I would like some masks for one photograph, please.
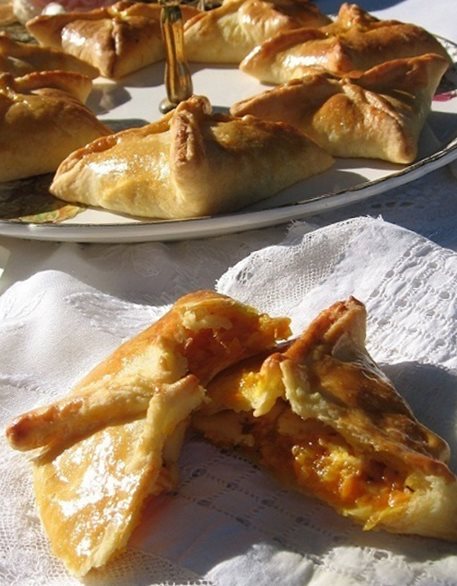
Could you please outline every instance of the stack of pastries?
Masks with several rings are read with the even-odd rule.
[[[55,173],[49,192],[60,199],[141,218],[184,219],[236,211],[328,169],[337,158],[364,157],[405,165],[417,159],[420,134],[430,111],[433,96],[452,59],[434,36],[417,25],[377,19],[355,4],[343,4],[333,21],[309,0],[225,0],[218,8],[202,12],[190,6],[182,6],[185,49],[189,61],[230,64],[274,88],[234,104],[226,115],[215,114],[205,96],[194,96],[179,105],[175,111],[143,127],[114,134],[97,119],[70,90],[70,96],[56,101],[56,92],[68,87],[68,75],[86,87],[98,76],[121,81],[127,74],[164,59],[159,5],[125,0],[92,10],[38,15],[25,25],[38,44],[26,45],[0,35],[0,140],[12,164],[0,176],[1,182],[42,173]],[[72,142],[64,138],[67,117],[84,119],[80,132],[74,132]],[[10,92],[15,92],[27,108],[14,108]],[[32,133],[36,138],[30,148],[25,144]],[[26,114],[39,108],[40,116]],[[6,145],[15,136],[14,148]],[[38,145],[49,143],[42,152]]]

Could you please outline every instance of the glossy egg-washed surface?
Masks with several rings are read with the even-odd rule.
[[[132,459],[138,438],[143,430],[144,419],[107,428],[63,450],[58,456],[34,467],[36,497],[41,518],[55,553],[73,573],[84,574],[94,562],[92,558],[96,551],[104,546],[116,549],[123,546],[138,517],[142,503],[148,492],[150,482],[158,471],[143,469],[128,474],[126,464]]]
[[[379,526],[389,530],[411,532],[410,526],[401,520],[412,518],[421,494],[426,502],[435,482],[442,487],[449,486],[455,492],[456,479],[445,463],[448,456],[448,445],[439,437],[417,421],[408,406],[371,359],[364,348],[365,332],[365,309],[358,301],[351,299],[344,303],[338,303],[320,314],[300,337],[275,353],[246,361],[217,376],[208,387],[209,402],[194,417],[194,424],[205,436],[219,444],[241,446],[250,456],[288,484],[316,496],[369,529]],[[455,540],[456,530],[452,521],[441,534]]]
[[[140,516],[146,497],[171,487],[175,476],[163,460],[163,450],[170,440],[176,446],[175,431],[202,401],[204,392],[198,381],[206,383],[218,372],[238,360],[269,348],[290,334],[288,318],[271,318],[229,298],[210,291],[201,291],[182,298],[157,322],[121,346],[82,380],[68,396],[54,403],[19,416],[7,429],[7,437],[14,448],[25,450],[41,447],[45,451],[34,463],[35,491],[40,515],[54,551],[72,573],[81,575],[107,562],[114,553],[125,545]]]

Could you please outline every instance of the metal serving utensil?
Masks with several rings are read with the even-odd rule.
[[[167,97],[161,101],[159,108],[162,113],[166,113],[173,109],[181,102],[189,98],[193,92],[193,86],[190,72],[187,63],[185,55],[182,12],[179,4],[179,0],[158,0],[162,7],[161,14],[161,25],[166,57],[165,72],[165,78],[164,78]]]

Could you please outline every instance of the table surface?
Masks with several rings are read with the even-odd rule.
[[[202,286],[212,286],[219,275],[245,255],[260,247],[282,241],[290,226],[283,224],[274,227],[221,237],[216,237],[191,243],[182,242],[114,245],[98,244],[83,245],[67,243],[33,241],[0,236],[0,294],[17,281],[26,279],[38,271],[49,269],[63,270],[105,291],[132,300],[145,298],[141,291],[132,292],[128,286],[129,278],[127,269],[120,275],[109,275],[109,262],[103,272],[90,261],[94,255],[102,255],[115,263],[114,259],[135,248],[147,246],[150,252],[165,249],[172,255],[179,255],[184,248],[193,247],[206,262]],[[442,246],[457,250],[457,232],[455,228],[457,217],[457,162],[408,184],[391,190],[362,202],[306,218],[310,228],[324,226],[348,218],[367,215],[378,217],[412,230],[429,238]],[[360,5],[380,18],[392,18],[416,23],[445,38],[457,43],[457,2],[453,0],[438,0],[431,6],[429,0],[367,0]],[[178,288],[175,281],[181,278],[178,273],[172,284],[164,279],[162,285],[165,297],[171,297],[185,289],[185,281]],[[323,11],[331,14],[337,12],[340,3],[332,0],[322,0],[317,3]]]

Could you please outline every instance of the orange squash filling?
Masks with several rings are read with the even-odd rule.
[[[240,314],[240,308],[235,305],[230,308],[226,308],[223,315],[213,315],[209,314],[203,317],[208,321],[207,328],[204,320],[198,321],[202,318],[196,314],[196,329],[191,322],[183,326],[183,339],[180,345],[180,352],[187,359],[189,370],[195,374],[203,381],[208,380],[217,372],[239,360],[270,348],[279,340],[285,339],[290,335],[289,318],[271,318],[266,315],[258,313],[246,306]],[[213,368],[216,363],[217,369]]]
[[[359,454],[342,436],[339,432],[316,419],[310,418],[304,421],[291,412],[280,400],[273,410],[266,416],[255,418],[248,415],[243,430],[254,437],[254,445],[252,449],[258,460],[282,480],[320,498],[341,512],[363,508],[365,518],[388,507],[394,506],[409,498],[411,491],[406,482],[407,472],[397,469],[377,458]]]

